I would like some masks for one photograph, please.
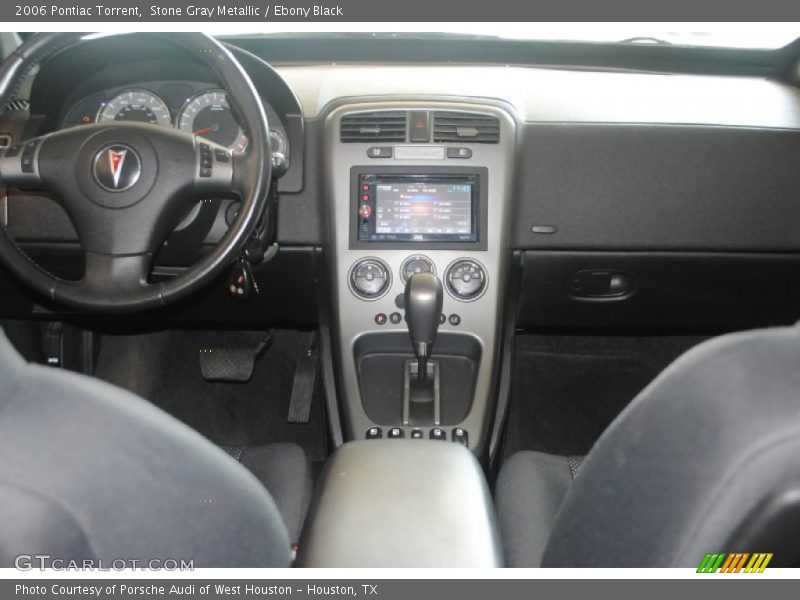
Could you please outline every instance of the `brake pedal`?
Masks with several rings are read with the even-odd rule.
[[[225,348],[221,347],[201,348],[199,354],[199,359],[201,374],[207,382],[246,383],[252,378],[256,361],[272,344],[275,334],[274,330],[270,330],[267,335],[255,348],[249,347],[241,347]]]
[[[298,362],[295,371],[287,421],[291,423],[308,423],[310,419],[310,413],[318,364],[317,333],[313,331],[308,349]]]

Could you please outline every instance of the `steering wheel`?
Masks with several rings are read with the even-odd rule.
[[[20,279],[52,300],[81,309],[117,313],[138,311],[166,305],[190,294],[214,278],[236,259],[264,211],[271,178],[268,123],[262,102],[248,75],[228,50],[212,38],[200,33],[151,34],[182,48],[211,68],[226,91],[229,105],[250,139],[246,153],[232,153],[226,148],[178,129],[137,122],[104,123],[72,127],[13,145],[0,152],[0,180],[6,185],[51,192],[72,220],[85,256],[85,275],[79,282],[60,279],[33,262],[1,226],[0,258]],[[156,250],[201,196],[234,195],[242,201],[238,216],[218,245],[192,267],[166,282],[148,283],[148,276]],[[0,110],[13,98],[31,71],[59,53],[80,43],[90,43],[91,35],[71,33],[44,33],[31,37],[0,66]]]

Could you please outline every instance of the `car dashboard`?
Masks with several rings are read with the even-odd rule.
[[[281,250],[254,271],[261,293],[247,302],[230,297],[224,280],[172,308],[127,318],[150,323],[199,323],[233,327],[287,325],[323,329],[328,410],[334,441],[380,437],[457,439],[479,455],[496,455],[510,387],[509,368],[515,330],[713,332],[793,322],[800,304],[798,191],[800,176],[794,158],[800,148],[800,90],[790,83],[753,75],[681,73],[541,65],[373,62],[271,62],[268,50],[256,37],[226,40],[253,80],[267,112],[272,150],[286,160],[286,172],[274,183],[276,211],[271,237]],[[107,120],[141,120],[191,132],[242,153],[248,142],[217,83],[202,66],[157,44],[133,55],[128,41],[107,39],[61,54],[36,76],[25,110],[6,112],[0,130],[15,139]],[[409,351],[402,293],[409,276],[423,271],[440,277],[445,290],[439,328],[439,361],[447,374],[432,414],[418,415],[404,390],[403,367]],[[3,223],[29,254],[53,272],[80,277],[80,254],[69,220],[52,199],[12,189],[2,201]],[[199,203],[167,240],[155,263],[154,276],[168,277],[191,263],[221,239],[237,212],[234,200],[209,198]],[[28,293],[3,273],[4,316],[22,318],[36,314],[81,315]],[[426,201],[440,208],[415,213]]]

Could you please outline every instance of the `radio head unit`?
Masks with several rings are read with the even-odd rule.
[[[426,248],[467,247],[478,249],[485,246],[485,190],[486,182],[485,169],[414,169],[385,167],[378,171],[355,170],[353,182],[353,230],[356,235],[350,235],[355,247],[403,247]]]

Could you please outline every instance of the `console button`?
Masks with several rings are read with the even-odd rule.
[[[410,111],[410,121],[411,125],[410,130],[410,141],[414,143],[427,142],[430,140],[430,129],[429,112],[425,111]]]
[[[447,319],[444,313],[443,312],[440,316],[439,321],[440,325],[445,323]]]
[[[388,438],[397,439],[404,438],[404,432],[402,428],[394,427],[388,430]]]
[[[363,299],[368,300],[376,299],[389,289],[391,277],[388,267],[380,259],[368,258],[358,262],[351,268],[350,275],[350,283],[353,293]]]
[[[447,147],[447,158],[452,159],[468,159],[472,157],[472,151],[470,148],[462,147]]]
[[[391,158],[393,155],[393,147],[371,147],[367,149],[367,156],[371,158]]]
[[[366,435],[366,439],[378,439],[382,438],[382,429],[379,427],[372,427],[367,430]]]
[[[446,432],[441,428],[437,427],[430,430],[429,437],[431,440],[435,440],[446,441]]]
[[[379,313],[375,315],[374,320],[377,325],[381,326],[387,323],[387,316],[383,313]]]
[[[481,264],[474,260],[470,259],[459,259],[449,266],[445,278],[448,291],[455,297],[460,300],[467,301],[473,300],[480,296],[484,290],[486,285],[486,277],[484,269]]]
[[[399,312],[394,312],[390,314],[389,319],[392,324],[399,324],[402,320],[402,316]]]
[[[424,435],[423,436],[423,431],[420,429],[412,429],[410,437],[413,439],[423,439]]]
[[[454,428],[452,431],[452,441],[456,442],[468,447],[468,434],[466,430],[462,428]]]
[[[451,326],[456,326],[460,325],[461,321],[461,317],[457,314],[454,313],[449,316],[448,320]]]

